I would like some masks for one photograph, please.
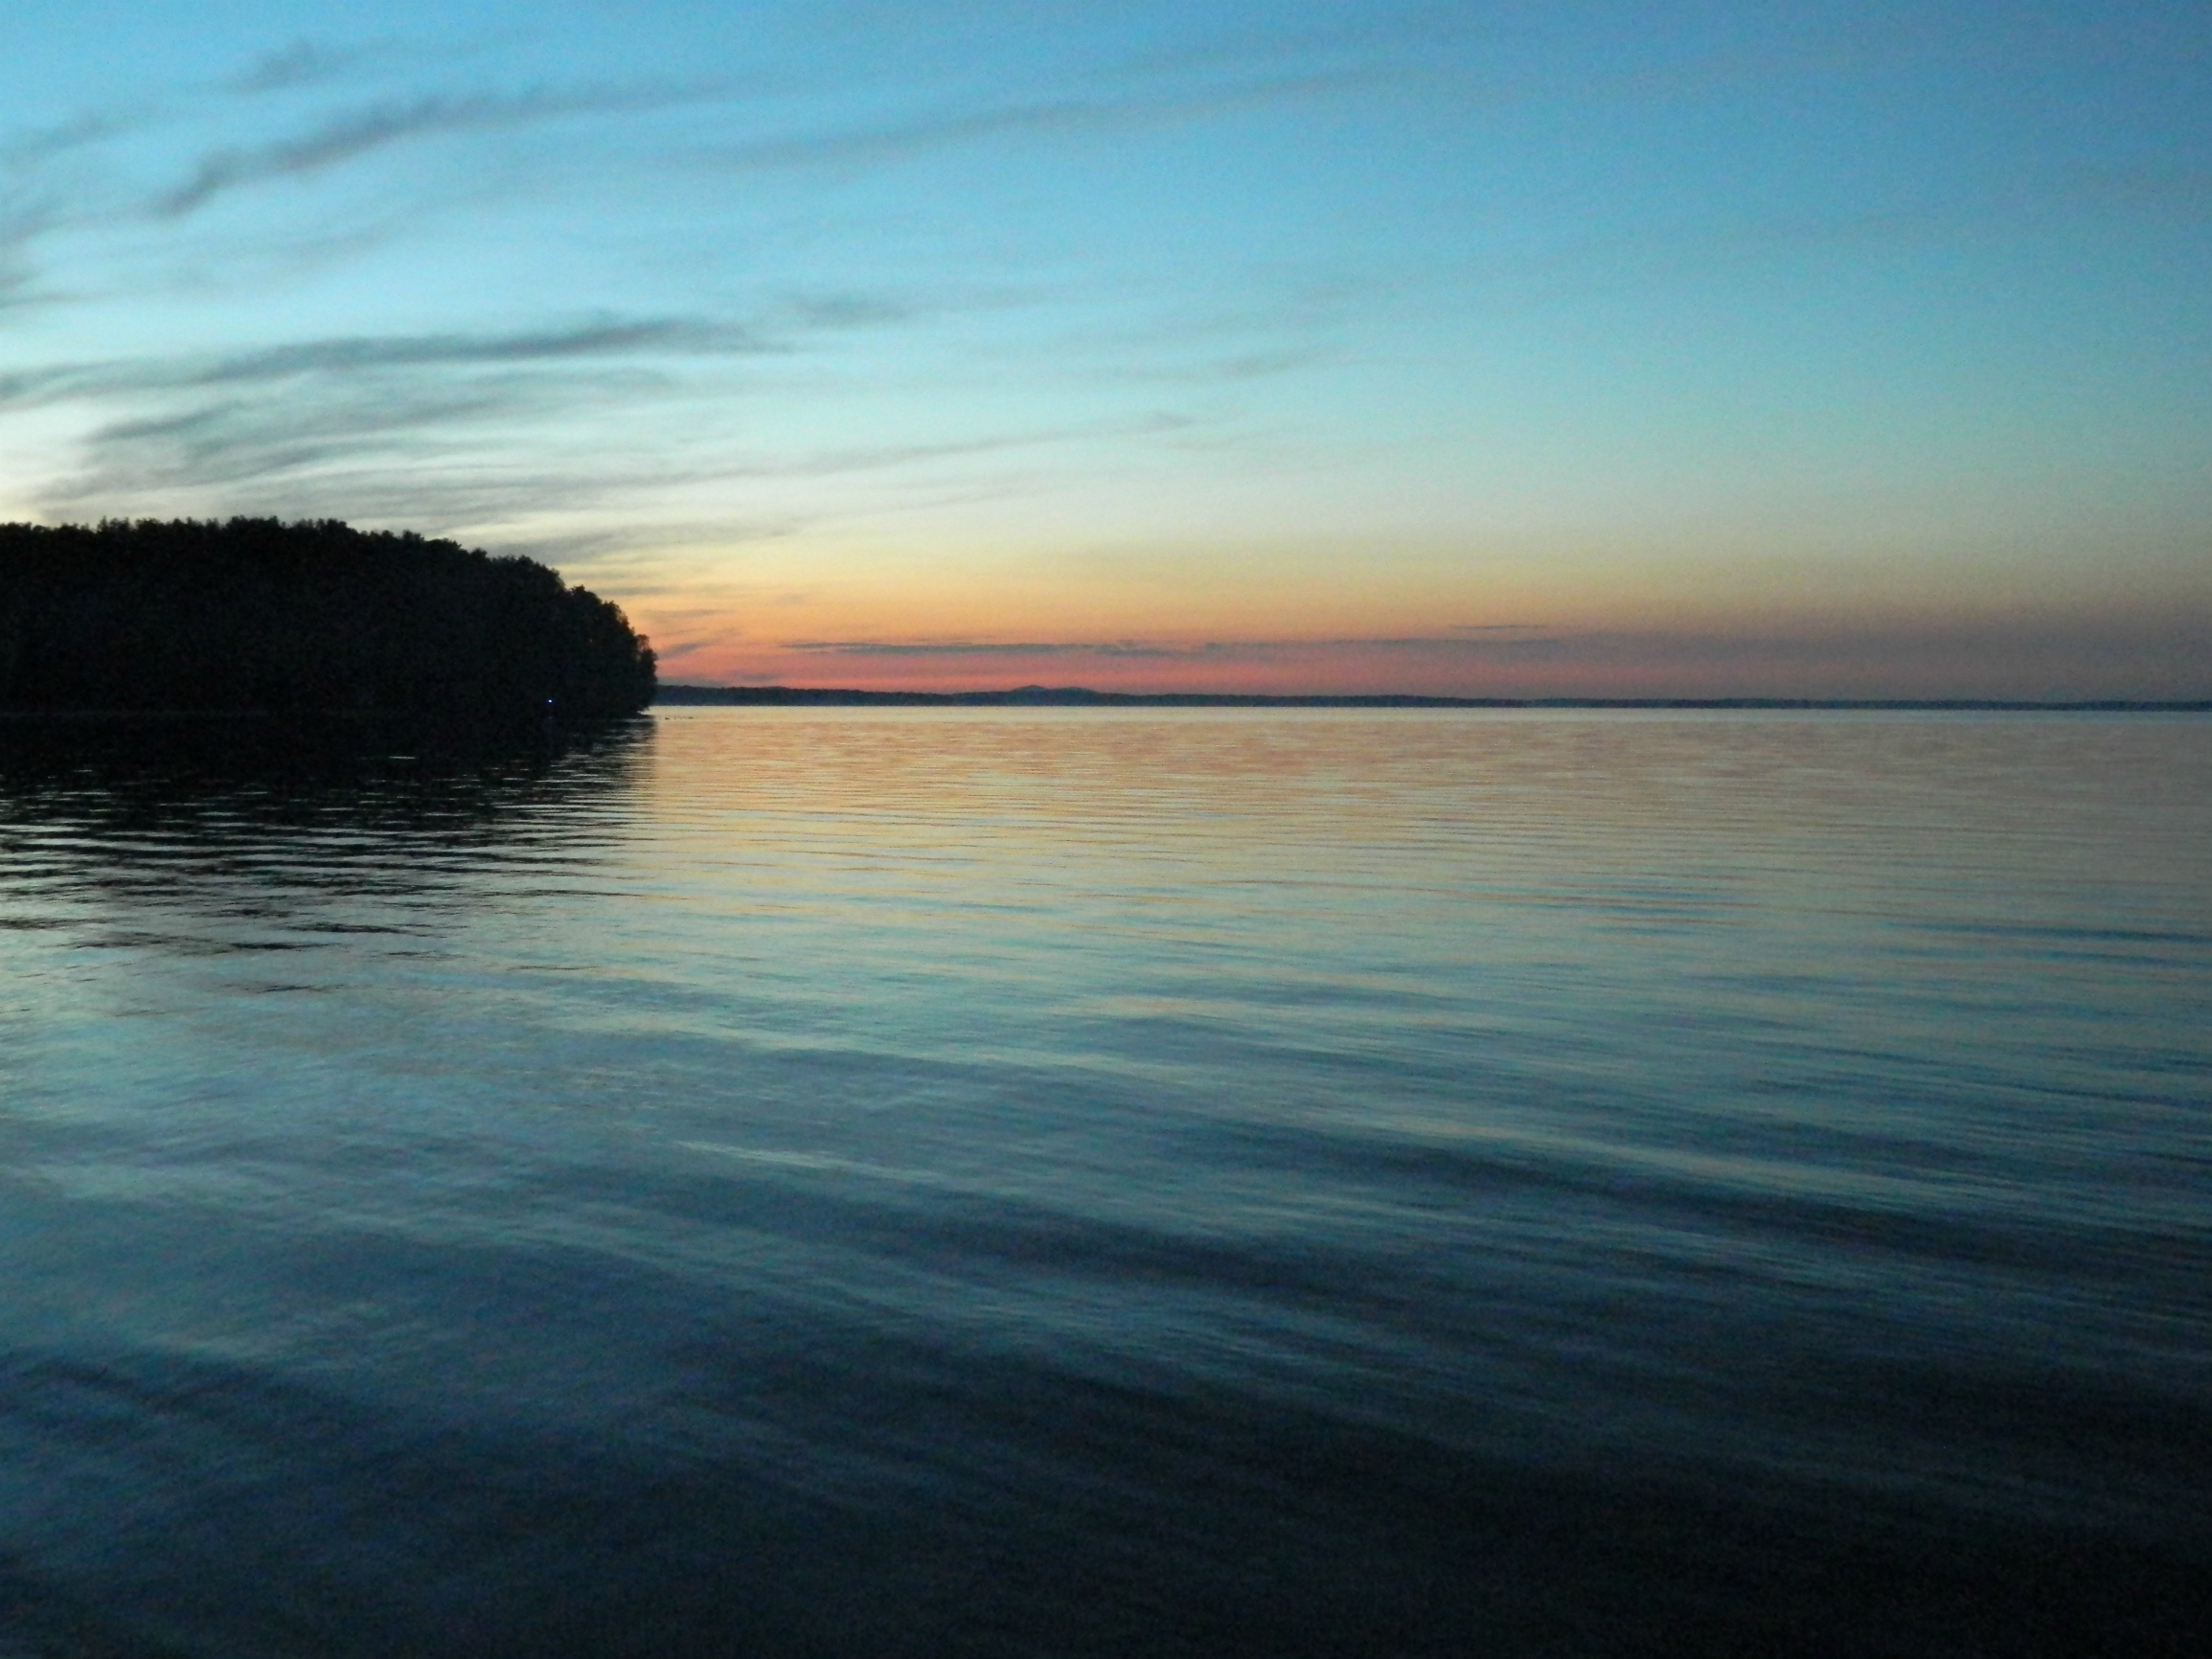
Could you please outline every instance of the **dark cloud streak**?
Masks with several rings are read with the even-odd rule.
[[[580,466],[564,439],[522,460],[493,426],[558,428],[573,416],[696,391],[682,362],[793,352],[810,333],[910,323],[918,308],[862,292],[787,295],[747,325],[698,317],[597,317],[555,327],[309,338],[234,350],[35,364],[0,374],[0,413],[80,403],[111,417],[81,437],[80,466],[41,493],[48,506],[110,511],[203,491],[252,506],[334,497],[343,516],[383,492],[526,511],[718,478],[806,479],[903,467],[1092,439],[1174,432],[1196,423],[1180,416],[1152,413],[963,436],[930,432],[912,443],[769,455],[714,447],[704,432],[688,439],[685,455],[598,455]],[[94,160],[113,163],[112,177],[53,159],[200,109],[173,104],[91,115],[0,143],[0,163],[14,166],[0,189],[0,309],[43,296],[34,256],[50,234],[127,227],[158,238],[236,191],[325,173],[406,143],[734,99],[730,85],[587,85],[510,91],[417,89],[342,107],[318,88],[385,50],[335,48],[301,40],[268,54],[227,81],[198,89],[234,141],[207,146],[166,191],[131,179],[131,146]],[[739,167],[869,164],[1000,135],[1116,130],[1328,95],[1374,80],[1370,71],[1336,70],[1204,85],[1146,86],[945,110],[876,125],[738,142],[718,158]],[[1252,351],[1208,366],[1192,378],[1233,381],[1284,372],[1299,354]],[[266,96],[259,139],[237,133],[245,100]],[[1020,485],[995,477],[976,486],[994,495]],[[301,125],[268,137],[269,116]]]
[[[367,55],[360,51],[327,47],[303,38],[264,55],[227,84],[227,90],[248,96],[278,92],[330,80],[345,73]]]
[[[128,114],[121,111],[92,111],[55,125],[19,133],[0,146],[0,164],[18,170],[42,164],[57,156],[97,145],[145,126],[151,118],[143,111]]]
[[[786,641],[782,648],[814,653],[854,657],[895,657],[1083,656],[1176,660],[1196,654],[1192,650],[1129,643],[1035,642],[1031,643],[932,643],[911,644],[866,641]]]
[[[783,642],[783,648],[815,654],[865,658],[901,658],[1040,656],[1209,662],[1349,648],[1440,652],[1453,654],[1550,652],[1567,643],[1563,637],[1549,634],[1537,638],[1471,637],[1471,630],[1448,636],[1387,636],[1224,641],[1184,646],[1135,641],[989,643],[804,640]],[[1521,625],[1497,625],[1495,631],[1523,632]]]
[[[1361,70],[1337,70],[1240,83],[1172,96],[1050,100],[976,110],[943,112],[873,127],[754,140],[710,150],[709,161],[735,170],[846,165],[891,161],[1006,134],[1101,131],[1166,123],[1336,93],[1375,81],[1375,73]]]
[[[761,355],[781,349],[749,328],[707,319],[680,318],[601,319],[565,328],[506,332],[446,332],[412,335],[345,337],[296,342],[226,355],[129,359],[52,366],[0,376],[0,410],[75,399],[91,399],[281,381],[308,376],[399,370],[433,370],[648,355],[683,356]]]
[[[56,515],[125,511],[150,502],[166,511],[252,511],[376,519],[389,501],[407,521],[468,522],[619,500],[650,499],[707,482],[831,478],[1029,450],[1064,443],[1175,429],[1176,417],[1155,416],[999,432],[932,442],[771,455],[700,439],[676,455],[602,443],[583,448],[590,415],[683,395],[683,384],[663,366],[670,351],[732,348],[704,325],[603,325],[560,333],[308,343],[211,363],[101,366],[67,388],[16,386],[17,401],[150,401],[153,407],[103,424],[82,438],[80,467],[39,493],[41,509]],[[500,429],[550,424],[567,434],[518,455]],[[998,478],[991,494],[1020,488]]]
[[[559,92],[539,90],[518,94],[426,95],[404,101],[390,101],[345,112],[302,135],[260,146],[221,149],[203,157],[188,180],[154,199],[149,212],[157,218],[175,219],[191,216],[223,193],[250,185],[325,170],[402,142],[455,133],[529,125],[566,118],[652,110],[710,96],[696,88],[599,88]]]

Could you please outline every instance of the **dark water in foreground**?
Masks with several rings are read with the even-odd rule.
[[[2147,716],[692,710],[550,756],[258,755],[246,735],[0,734],[0,1655],[2189,1652],[2212,1593],[2212,718]]]

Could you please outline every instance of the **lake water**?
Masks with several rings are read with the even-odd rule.
[[[693,709],[557,751],[490,758],[276,746],[247,726],[0,728],[0,1655],[2182,1653],[2212,1609],[2212,719],[2195,716]]]

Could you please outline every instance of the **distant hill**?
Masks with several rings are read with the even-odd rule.
[[[1227,693],[1131,693],[1104,692],[1079,687],[1050,688],[1033,685],[1002,691],[947,693],[895,692],[780,687],[730,687],[676,683],[661,685],[654,700],[663,705],[1105,706],[1126,705],[1158,707],[1310,706],[1314,707],[1514,707],[1521,704],[1505,699],[1471,699],[1399,694],[1341,695],[1273,695]]]
[[[587,718],[636,713],[654,696],[654,653],[615,606],[528,557],[492,556],[418,534],[357,531],[340,522],[112,520],[94,526],[0,525],[0,711],[122,711],[405,714],[470,726],[544,716]]]
[[[1028,686],[993,692],[928,693],[771,686],[737,687],[676,683],[660,685],[654,700],[661,705],[832,706],[1062,706],[1503,709],[1790,709],[1995,710],[2212,712],[2212,701],[2011,701],[1975,699],[1622,698],[1463,698],[1405,694],[1126,693],[1073,687]]]

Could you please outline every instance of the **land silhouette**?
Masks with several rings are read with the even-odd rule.
[[[809,706],[929,706],[1179,707],[1409,709],[1847,710],[2134,712],[2212,712],[2212,700],[2058,700],[1738,697],[1461,697],[1402,693],[1119,693],[1074,687],[1027,686],[999,691],[937,692],[663,683],[654,697],[663,705]]]
[[[412,533],[362,532],[337,520],[301,522],[238,517],[225,521],[107,521],[90,526],[0,525],[0,713],[121,712],[402,716],[483,730],[546,718],[589,720],[637,713],[654,697],[655,655],[615,605],[524,556],[493,556]]]

